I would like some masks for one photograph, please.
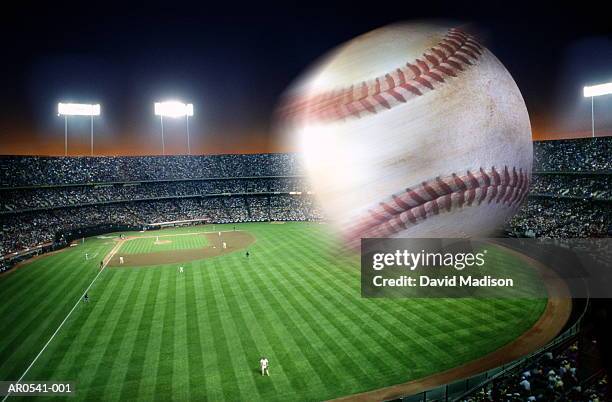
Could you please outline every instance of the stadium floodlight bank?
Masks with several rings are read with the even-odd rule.
[[[58,103],[58,116],[64,116],[64,126],[65,130],[64,141],[64,155],[67,156],[68,142],[68,116],[90,116],[90,152],[92,157],[94,153],[93,144],[93,120],[95,116],[99,116],[101,113],[101,109],[100,104],[90,104],[68,103]]]
[[[163,118],[166,117],[174,118],[185,117],[186,121],[187,143],[187,150],[189,155],[191,156],[189,126],[189,117],[194,116],[193,104],[189,103],[188,104],[178,101],[166,101],[164,102],[156,102],[154,105],[154,109],[155,115],[160,116],[162,148],[162,155],[165,155],[165,146],[164,133]]]
[[[58,114],[66,116],[99,116],[101,111],[100,104],[88,104],[66,103],[58,103]]]
[[[590,86],[585,86],[583,89],[583,93],[584,97],[591,97],[591,103],[592,125],[592,137],[595,138],[594,113],[594,97],[612,94],[612,81],[611,83],[607,83]]]

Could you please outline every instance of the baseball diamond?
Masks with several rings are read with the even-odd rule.
[[[545,299],[360,299],[358,256],[343,249],[330,233],[326,224],[290,222],[283,224],[251,223],[166,229],[149,233],[132,232],[89,238],[75,246],[31,261],[0,279],[3,295],[15,302],[0,306],[6,325],[0,344],[0,378],[17,377],[51,333],[79,293],[96,275],[101,274],[88,293],[90,303],[79,305],[27,377],[53,379],[79,378],[76,400],[152,400],[172,393],[177,400],[297,400],[324,400],[359,394],[353,398],[369,400],[442,383],[511,360],[546,343],[557,333],[569,315],[568,305]],[[262,382],[257,363],[263,353],[270,361],[270,377]],[[510,265],[521,264],[520,258],[498,249],[499,259]],[[108,264],[100,273],[98,260],[84,260],[85,253],[104,255]],[[117,263],[118,256],[126,258],[123,266]],[[222,241],[228,244],[227,250],[218,248]],[[157,239],[170,241],[159,245]]]

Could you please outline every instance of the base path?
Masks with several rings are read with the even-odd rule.
[[[222,232],[220,237],[217,232],[201,233],[201,235],[206,237],[208,244],[202,248],[165,251],[158,251],[149,253],[121,255],[120,251],[115,254],[109,263],[109,267],[125,267],[146,266],[186,262],[220,256],[238,251],[246,248],[255,243],[256,239],[252,234],[244,231],[229,231],[227,232]],[[119,257],[123,257],[124,263],[120,264]],[[140,237],[131,237],[124,240],[127,241]],[[223,249],[223,242],[227,243],[227,248]],[[148,238],[154,238],[157,236],[151,236]],[[163,236],[167,239],[171,236]]]

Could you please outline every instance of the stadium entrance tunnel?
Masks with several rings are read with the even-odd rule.
[[[230,232],[222,232],[220,237],[218,232],[202,233],[207,239],[207,245],[201,248],[164,251],[160,251],[138,254],[123,254],[119,251],[110,260],[108,266],[113,268],[146,266],[178,263],[210,258],[228,254],[243,250],[255,243],[256,239],[251,233],[243,231],[232,231]],[[140,237],[129,237],[122,241],[129,241]],[[119,262],[121,257],[123,258],[123,263]],[[226,243],[226,248],[223,247],[223,243]]]

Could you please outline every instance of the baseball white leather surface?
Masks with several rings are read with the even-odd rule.
[[[397,24],[381,28],[356,38],[333,51],[290,90],[280,110],[284,131],[298,144],[308,178],[327,216],[350,242],[356,242],[362,237],[466,237],[490,235],[499,229],[526,196],[530,179],[532,159],[531,129],[527,110],[519,89],[509,73],[495,56],[472,37],[458,29],[424,24]]]

